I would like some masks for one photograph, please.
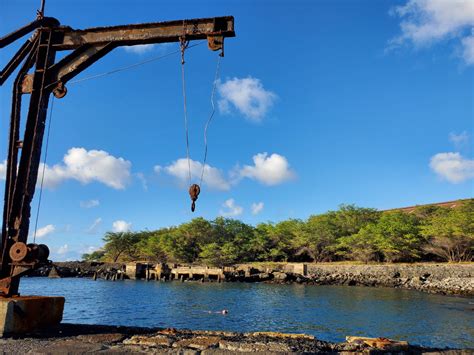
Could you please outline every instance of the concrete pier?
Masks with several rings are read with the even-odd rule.
[[[221,279],[225,279],[224,268],[201,266],[177,266],[170,269],[170,271],[173,276],[173,278],[178,279],[184,278],[187,279],[202,279],[207,281],[211,279],[217,281]]]

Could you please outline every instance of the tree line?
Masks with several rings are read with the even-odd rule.
[[[363,262],[472,261],[474,253],[474,199],[469,199],[456,208],[449,208],[432,205],[419,207],[409,213],[398,210],[382,212],[371,208],[364,208],[351,205],[341,205],[338,210],[310,216],[307,220],[291,219],[275,223],[268,222],[252,226],[238,220],[220,217],[210,221],[203,218],[197,218],[177,226],[150,231],[128,232],[107,232],[103,238],[104,245],[101,249],[90,254],[83,254],[83,260],[121,262],[139,260],[146,260],[154,262],[202,263],[210,265],[223,266],[237,263],[266,261],[281,262],[325,262],[349,260]]]

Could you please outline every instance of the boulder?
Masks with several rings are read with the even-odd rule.
[[[273,272],[272,274],[274,279],[279,281],[283,281],[287,280],[288,276],[286,273],[282,272]]]

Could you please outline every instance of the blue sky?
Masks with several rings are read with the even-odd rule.
[[[474,1],[423,0],[253,1],[133,1],[46,1],[46,15],[58,18],[65,25],[78,28],[228,15],[235,16],[236,37],[227,40],[215,97],[216,112],[208,133],[209,153],[201,194],[194,215],[190,211],[179,54],[174,55],[125,71],[68,85],[68,96],[55,102],[37,241],[50,245],[53,259],[72,259],[101,245],[101,238],[107,230],[140,230],[176,225],[199,216],[212,219],[220,215],[239,218],[248,223],[306,217],[349,203],[382,209],[472,197],[474,188],[473,133]],[[209,51],[204,43],[186,51],[186,71],[190,148],[193,182],[198,182],[204,151],[203,128],[211,110],[210,100],[218,53]],[[128,49],[118,48],[81,74],[77,80],[176,51],[177,43]],[[40,1],[0,1],[0,33],[4,35],[32,20]],[[12,78],[0,88],[0,165],[6,156]],[[21,42],[0,51],[0,63],[3,68]],[[32,227],[36,216],[37,193],[32,206]]]

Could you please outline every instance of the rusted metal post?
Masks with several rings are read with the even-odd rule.
[[[2,260],[0,274],[0,290],[4,295],[9,296],[18,294],[19,277],[15,277],[17,272],[22,273],[24,267],[23,263],[14,264],[8,256],[10,249],[14,243],[20,242],[26,244],[28,235],[30,218],[31,202],[34,195],[37,178],[50,91],[43,88],[46,81],[47,70],[54,62],[56,52],[52,46],[53,30],[45,28],[39,31],[32,85],[34,89],[30,98],[29,108],[23,142],[19,145],[18,134],[18,127],[21,102],[17,91],[19,87],[15,87],[14,100],[16,106],[12,115],[13,127],[10,137],[10,149],[8,169],[10,174],[6,189],[8,190],[4,208],[7,212],[7,226],[5,232],[2,236]],[[13,172],[16,168],[16,162],[20,145],[22,150],[17,176]],[[14,177],[14,181],[10,178]]]

